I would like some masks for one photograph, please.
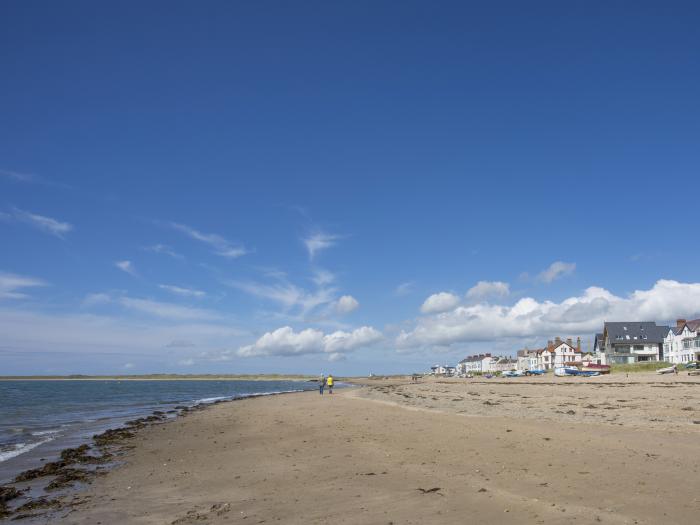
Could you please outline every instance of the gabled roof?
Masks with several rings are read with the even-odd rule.
[[[696,331],[700,330],[700,319],[696,319],[694,320],[688,321],[685,323],[691,331]]]
[[[669,326],[657,326],[655,322],[644,322],[635,321],[631,322],[605,322],[605,331],[608,335],[609,340],[611,344],[634,344],[634,342],[662,343],[669,330]]]

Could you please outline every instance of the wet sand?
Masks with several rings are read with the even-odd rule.
[[[546,378],[504,380],[386,381],[367,380],[362,388],[339,390],[332,396],[309,392],[223,403],[167,423],[144,428],[131,441],[124,465],[95,480],[81,498],[82,502],[60,522],[73,524],[306,523],[420,524],[425,523],[696,523],[700,515],[700,439],[699,378],[634,375],[630,380],[615,377],[556,381]]]

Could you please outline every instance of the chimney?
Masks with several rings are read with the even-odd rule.
[[[561,343],[561,339],[558,335],[556,338],[555,336],[555,344],[558,345]]]
[[[682,326],[686,324],[686,320],[684,319],[677,319],[676,324],[677,328],[681,328]]]
[[[554,345],[553,341],[549,340],[547,343],[547,349],[551,351],[552,350],[553,350]]]
[[[577,345],[576,347],[578,352],[581,352],[581,340],[580,336],[578,337],[577,338]]]
[[[567,340],[566,341],[569,346],[573,348],[573,342],[572,338],[567,338]]]

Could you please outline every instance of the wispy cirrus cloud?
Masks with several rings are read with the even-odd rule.
[[[408,281],[400,284],[396,287],[394,291],[394,295],[399,296],[399,297],[408,295],[414,291],[415,285],[415,281]]]
[[[335,288],[329,288],[321,287],[314,291],[309,291],[299,287],[286,281],[281,281],[271,284],[264,284],[253,281],[244,281],[226,280],[223,284],[240,290],[253,296],[272,301],[279,304],[286,310],[298,309],[302,315],[305,315],[317,307],[332,302],[335,297]]]
[[[171,221],[169,225],[176,230],[184,234],[193,239],[203,243],[213,248],[215,254],[227,258],[235,259],[251,252],[242,245],[237,244],[230,241],[218,234],[212,233],[203,233],[189,226]]]
[[[307,250],[310,260],[314,260],[314,259],[318,253],[335,245],[341,236],[335,234],[331,234],[319,231],[304,238],[302,240]]]
[[[121,260],[114,263],[116,267],[124,272],[129,274],[133,276],[139,276],[133,264],[130,260]]]
[[[145,299],[129,297],[122,297],[118,299],[118,303],[125,308],[142,313],[165,319],[176,320],[216,320],[222,317],[218,312],[204,309],[187,307],[176,304]]]
[[[156,245],[149,246],[143,249],[149,252],[154,253],[166,255],[172,258],[181,260],[184,259],[184,256],[176,252],[170,247],[166,245],[162,244],[154,244]]]
[[[13,180],[14,181],[28,183],[32,182],[36,182],[38,178],[34,175],[26,173],[16,172],[16,171],[0,169],[0,177]]]
[[[73,226],[67,222],[63,222],[53,218],[19,209],[14,207],[10,213],[4,213],[0,215],[3,220],[13,220],[25,224],[43,232],[54,236],[63,239],[66,234],[73,230]]]
[[[46,286],[45,282],[39,279],[10,273],[0,272],[0,300],[5,299],[17,299],[26,298],[28,295],[21,291],[26,288]]]
[[[170,293],[184,297],[202,298],[206,296],[206,293],[200,290],[173,285],[159,284],[158,287],[163,290],[170,292]]]

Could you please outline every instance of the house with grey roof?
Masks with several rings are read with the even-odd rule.
[[[605,322],[603,333],[603,348],[607,363],[631,363],[664,360],[664,341],[669,331],[669,326],[659,326],[654,322],[635,322]]]
[[[700,359],[700,319],[688,321],[684,319],[678,319],[675,326],[669,329],[665,338],[664,345],[664,355],[667,361],[674,364],[688,363]]]

